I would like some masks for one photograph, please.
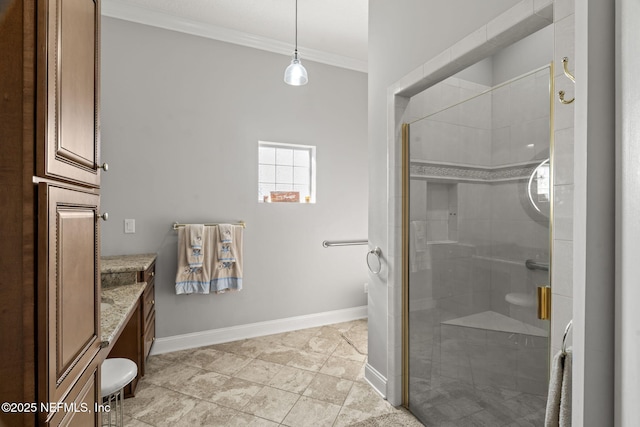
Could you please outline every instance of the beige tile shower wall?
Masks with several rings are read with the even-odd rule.
[[[554,136],[554,205],[552,253],[552,312],[551,353],[555,354],[560,349],[565,325],[572,319],[573,303],[573,213],[574,180],[573,175],[574,151],[574,104],[564,105],[560,103],[554,93],[554,119],[555,123]],[[563,89],[566,93],[566,99],[574,98],[574,84],[563,74],[562,57],[570,57],[569,68],[573,72],[575,61],[574,51],[575,37],[574,0],[556,0],[554,6],[554,33],[555,93]],[[568,342],[571,343],[571,335]]]

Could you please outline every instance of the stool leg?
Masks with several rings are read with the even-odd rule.
[[[123,389],[121,389],[118,394],[119,394],[119,406],[120,426],[124,426],[123,417]]]

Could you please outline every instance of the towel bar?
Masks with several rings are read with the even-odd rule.
[[[330,241],[327,240],[323,241],[322,246],[326,248],[336,246],[341,246],[362,245],[366,245],[368,244],[368,240],[352,240],[334,241]]]
[[[172,226],[173,231],[178,229],[179,228],[184,227],[188,224],[185,224],[174,222]],[[232,225],[241,226],[242,228],[246,228],[246,223],[243,221],[239,221],[241,222],[235,223]],[[220,224],[221,223],[206,223],[203,225],[208,226],[216,226]]]

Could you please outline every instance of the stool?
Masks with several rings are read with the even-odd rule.
[[[106,360],[102,363],[101,376],[101,393],[103,402],[109,405],[110,410],[103,419],[103,426],[124,426],[123,421],[123,410],[122,406],[123,396],[123,388],[131,382],[137,376],[137,365],[131,360],[124,358],[111,358]],[[114,418],[114,423],[112,423],[112,414]],[[105,425],[105,417],[108,421]]]

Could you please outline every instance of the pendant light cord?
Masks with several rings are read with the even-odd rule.
[[[295,51],[297,55],[297,35],[298,29],[297,31],[298,25],[298,0],[296,0],[295,3]]]

